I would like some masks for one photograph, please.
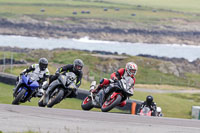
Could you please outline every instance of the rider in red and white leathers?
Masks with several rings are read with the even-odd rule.
[[[135,76],[137,71],[137,65],[133,62],[129,62],[127,63],[125,68],[121,68],[117,70],[118,71],[111,74],[111,79],[115,81],[118,80],[120,80],[124,75],[124,77],[131,76],[129,77],[133,78],[134,82],[135,85],[135,80],[136,80]],[[106,99],[104,98],[108,96],[106,95],[113,91],[113,88],[112,87],[107,87],[107,86],[109,85],[111,81],[108,79],[104,78],[100,80],[100,84],[98,85],[96,89],[92,90],[90,90],[94,93],[98,93],[102,88],[106,87],[105,93],[106,94],[101,93],[103,94],[100,94],[100,100],[101,98],[100,103],[101,104],[102,104],[101,102],[103,102],[103,99]],[[125,101],[121,103],[120,106],[124,106],[126,103],[126,101]]]

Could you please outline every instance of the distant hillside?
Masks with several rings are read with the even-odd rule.
[[[151,57],[132,56],[126,55],[119,55],[115,54],[107,55],[104,54],[103,56],[98,52],[83,51],[66,49],[57,49],[49,51],[45,50],[22,49],[14,48],[15,49],[4,48],[4,51],[7,49],[6,57],[10,58],[10,54],[9,50],[14,50],[13,54],[15,60],[24,60],[30,63],[38,62],[39,57],[45,57],[49,60],[50,64],[50,70],[52,74],[55,72],[56,68],[63,65],[72,63],[74,59],[79,58],[83,60],[85,64],[84,71],[84,78],[87,80],[92,80],[96,79],[98,82],[101,78],[105,77],[109,78],[110,74],[120,68],[125,66],[128,61],[134,61],[138,66],[138,72],[136,76],[137,80],[137,83],[146,84],[165,84],[181,86],[186,86],[199,87],[200,85],[199,66],[199,59],[195,60],[197,61],[189,62],[184,59],[154,59]],[[25,68],[23,64],[22,67],[14,67],[13,73],[17,75]],[[3,57],[3,51],[0,52],[0,57]],[[5,71],[10,72],[10,68]],[[0,48],[1,51],[3,48]]]
[[[125,0],[127,1],[119,0],[69,0],[65,1],[57,0],[46,1],[34,0],[29,0],[29,3],[25,0],[8,0],[10,1],[0,0],[0,34],[7,35],[21,35],[26,36],[49,37],[58,37],[79,38],[87,36],[93,39],[117,41],[149,43],[180,44],[199,45],[200,39],[200,12],[199,8],[200,2],[196,0],[168,0],[170,1],[162,0]]]

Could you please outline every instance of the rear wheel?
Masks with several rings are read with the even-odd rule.
[[[93,108],[92,101],[92,99],[88,97],[86,97],[83,101],[81,105],[82,109],[85,110],[89,110]]]
[[[101,108],[102,112],[108,112],[109,111],[119,104],[120,104],[120,103],[122,99],[121,95],[117,95],[111,99],[109,96],[103,104]]]
[[[54,93],[56,94],[51,97],[50,98],[47,104],[47,107],[51,107],[49,108],[53,107],[53,106],[61,101],[64,95],[64,91],[65,90],[61,89],[57,92],[59,93]]]
[[[17,95],[13,101],[12,104],[14,105],[18,105],[22,99],[26,92],[27,91],[23,88]]]

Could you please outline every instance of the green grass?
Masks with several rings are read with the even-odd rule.
[[[200,9],[199,4],[200,6],[200,1],[196,0],[125,0],[127,1],[121,0],[105,0],[103,1],[115,3],[117,4],[130,5],[140,5],[142,6],[155,8],[160,9],[174,10],[176,11],[191,12],[200,13]]]
[[[200,1],[196,0],[147,0],[149,1],[143,0],[139,0],[141,1],[135,0],[125,0],[127,1],[121,0],[104,0],[101,2],[96,1],[98,0],[92,0],[88,1],[84,0],[69,0],[65,1],[61,0],[28,0],[30,1],[22,0],[11,0],[7,1],[3,0],[0,0],[1,5],[20,6],[18,5],[29,7],[29,6],[34,7],[32,6],[39,7],[51,6],[54,7],[86,7],[84,8],[93,7],[108,7],[112,8],[116,7],[129,8],[139,5],[147,7],[156,8],[172,9],[174,10],[192,12],[200,12],[200,7],[197,5],[200,5]]]
[[[166,74],[162,73],[157,70],[150,69],[146,67],[140,67],[139,71],[138,69],[137,79],[137,83],[142,84],[165,84],[179,86],[188,86],[188,85],[192,87],[199,87],[195,84],[192,83],[195,81],[197,81],[195,77],[195,79],[191,79],[191,83],[189,83],[189,85],[187,80],[183,78],[177,77],[171,74]]]
[[[139,23],[141,22],[145,24],[159,23],[163,23],[163,22],[167,24],[166,20],[173,18],[177,18],[186,19],[193,20],[191,19],[199,20],[199,17],[188,14],[181,13],[176,11],[182,11],[188,13],[195,13],[200,14],[200,7],[199,9],[200,2],[196,0],[183,0],[185,1],[179,0],[174,1],[170,0],[152,0],[148,1],[144,0],[129,0],[125,1],[119,0],[104,0],[103,2],[99,2],[95,0],[88,1],[80,0],[69,0],[65,1],[59,0],[28,0],[30,1],[22,0],[11,0],[7,1],[3,0],[0,0],[0,16],[5,17],[12,18],[20,18],[20,16],[26,15],[40,19],[44,19],[48,17],[58,17],[63,18],[67,17],[80,18],[89,18],[102,19],[106,21],[122,20],[123,21],[131,21]],[[81,14],[81,11],[88,11],[88,10],[92,13],[88,14]],[[76,11],[78,14],[73,16],[72,11]],[[130,16],[133,13],[138,14],[134,17]],[[115,11],[114,8],[120,8],[120,11]],[[153,9],[157,9],[159,12],[152,12]],[[44,7],[45,12],[39,11]],[[103,11],[104,8],[108,8],[107,12]],[[60,23],[55,21],[57,20],[52,19],[52,22]],[[138,8],[137,5],[142,5],[142,7]],[[180,4],[174,4],[178,2]],[[159,21],[163,19],[165,21]]]
[[[0,103],[9,104],[11,104],[13,99],[12,94],[12,88],[13,90],[14,86],[9,85],[1,83],[0,84],[0,92],[1,90],[0,97]]]
[[[143,101],[146,97],[148,95],[152,95],[154,98],[154,100],[157,104],[158,107],[159,105],[162,109],[163,113],[165,117],[185,118],[191,118],[191,112],[192,106],[200,106],[200,94],[163,94],[149,93],[139,92],[137,90],[132,98]],[[12,100],[13,100],[12,93],[12,89],[14,86],[7,85],[2,83],[0,83],[0,92],[1,90],[0,97],[0,103],[7,104],[11,104]],[[58,104],[53,108],[75,109],[78,110],[82,110],[81,107],[81,102],[83,101],[73,98],[69,98],[64,100],[60,103]],[[37,106],[38,98],[33,98],[32,97],[31,102],[27,102],[20,105],[34,106]],[[127,112],[121,111],[117,109],[114,109],[110,112],[125,113],[129,113]],[[100,109],[92,109],[92,111],[100,111]]]

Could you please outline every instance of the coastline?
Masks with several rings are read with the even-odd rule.
[[[93,23],[89,21],[87,24],[84,19],[82,23],[72,24],[65,24],[61,25],[57,24],[53,24],[47,21],[43,21],[37,20],[37,22],[27,19],[26,21],[18,20],[10,20],[6,18],[0,18],[0,35],[12,35],[27,36],[45,38],[73,38],[78,39],[83,37],[88,36],[92,39],[97,40],[111,41],[126,42],[136,43],[157,44],[177,44],[194,45],[199,46],[200,38],[200,31],[196,30],[186,30],[174,29],[168,28],[162,29],[158,27],[153,29],[150,25],[148,29],[144,28],[140,28],[143,26],[137,26],[129,28],[119,27],[107,24]]]
[[[91,40],[87,38],[76,39],[60,38],[40,38],[36,37],[16,36],[0,35],[0,46],[6,46],[23,48],[38,49],[46,49],[50,50],[62,48],[71,49],[83,50],[88,51],[103,51],[109,53],[123,54],[135,56],[140,54],[147,55],[162,57],[175,58],[184,58],[190,61],[193,61],[200,57],[199,56],[200,46],[190,45],[167,44],[155,44],[135,43],[125,42],[109,41],[95,40]]]

